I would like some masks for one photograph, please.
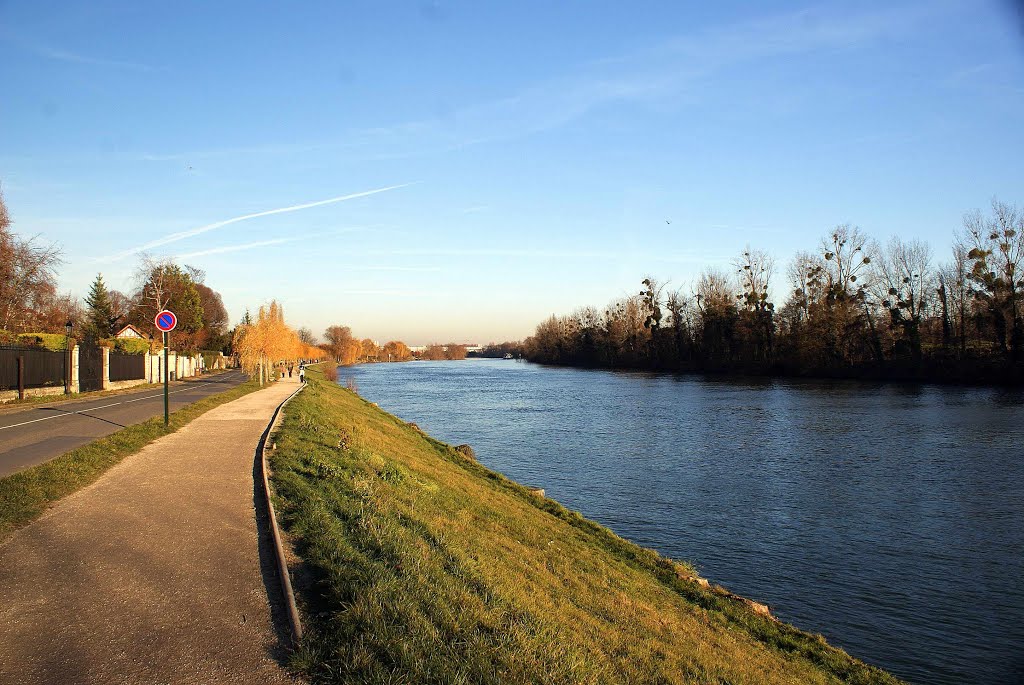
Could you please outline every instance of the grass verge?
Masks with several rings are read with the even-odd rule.
[[[442,682],[467,683],[898,683],[892,675],[860,662],[816,637],[760,614],[722,588],[702,586],[689,565],[659,556],[487,469],[456,448],[435,440],[312,370],[308,388],[290,403],[276,438],[278,447],[270,458],[277,511],[300,559],[297,575],[306,633],[292,664],[317,683]]]
[[[170,414],[170,424],[165,428],[162,415],[128,427],[41,464],[0,479],[0,541],[4,540],[10,533],[37,518],[54,502],[94,482],[108,469],[154,440],[177,430],[210,409],[260,389],[256,381],[247,381],[241,385],[221,393],[204,398]]]

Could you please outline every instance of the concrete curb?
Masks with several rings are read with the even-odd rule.
[[[281,412],[285,405],[306,386],[302,384],[277,407],[266,430],[261,439],[258,448],[260,454],[261,472],[264,495],[266,500],[277,562],[278,573],[287,607],[288,615],[292,638],[293,646],[297,646],[301,641],[303,632],[285,555],[281,533],[276,518],[276,513],[272,502],[266,454],[267,442],[270,435],[279,421]]]

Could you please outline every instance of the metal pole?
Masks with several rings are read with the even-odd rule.
[[[25,364],[24,354],[18,357],[18,394],[19,400],[24,400],[24,386]]]
[[[168,366],[169,356],[169,332],[163,332],[164,356],[164,418],[165,426],[169,426],[169,391],[168,387],[169,379],[169,370]]]

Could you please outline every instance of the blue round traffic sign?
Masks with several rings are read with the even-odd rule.
[[[177,323],[176,315],[172,312],[168,310],[163,310],[156,315],[155,320],[156,327],[161,331],[165,332],[169,332],[175,328]]]

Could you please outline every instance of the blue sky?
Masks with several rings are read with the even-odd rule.
[[[882,241],[892,235],[927,239],[942,260],[964,213],[992,199],[1024,203],[1024,35],[1009,3],[968,0],[872,2],[677,2],[535,2],[115,3],[0,2],[0,182],[17,231],[64,245],[62,288],[83,294],[97,271],[115,288],[130,290],[140,248],[206,269],[208,285],[222,293],[232,317],[277,297],[291,323],[320,331],[331,323],[349,324],[357,335],[410,342],[524,338],[543,317],[635,292],[646,274],[687,288],[704,266],[725,267],[749,243],[775,255],[777,293],[785,292],[785,265],[796,250],[811,249],[833,225],[850,221]],[[270,211],[335,200],[292,211]]]

